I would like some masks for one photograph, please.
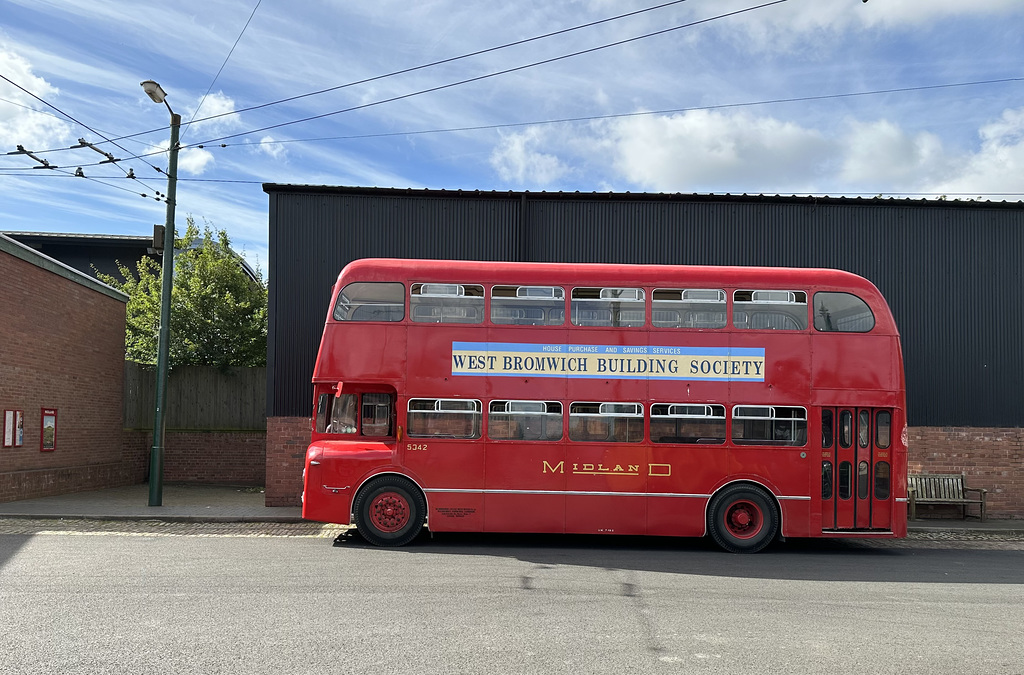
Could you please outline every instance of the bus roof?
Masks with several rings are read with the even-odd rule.
[[[804,287],[819,290],[843,290],[856,293],[868,302],[882,299],[881,293],[869,280],[852,273],[837,269],[813,268],[583,263],[523,262],[379,258],[357,260],[348,264],[339,275],[338,281],[390,281],[511,284],[540,283],[571,286],[618,285],[650,286],[688,284],[711,284],[736,288],[756,285],[763,288]]]

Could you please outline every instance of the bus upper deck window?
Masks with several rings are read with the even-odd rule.
[[[875,327],[875,318],[865,301],[853,294],[838,292],[816,292],[813,301],[814,307],[813,316],[814,326],[817,331],[824,332],[869,332]]]
[[[726,327],[726,294],[724,290],[716,289],[654,289],[652,296],[652,325],[656,327],[673,328],[717,329]]]
[[[571,296],[571,320],[573,325],[587,327],[642,327],[645,323],[645,291],[640,288],[573,288]]]
[[[806,330],[808,325],[807,314],[807,294],[802,291],[780,290],[736,290],[733,297],[733,323],[736,328],[759,330]]]
[[[403,320],[405,315],[404,297],[405,293],[404,285],[396,282],[353,282],[345,286],[339,294],[333,312],[333,318],[338,321],[352,321],[356,322],[371,321],[398,322]]]
[[[416,283],[411,286],[410,295],[411,318],[413,322],[426,323],[443,323],[478,324],[483,322],[484,297],[483,286],[476,284],[454,284]]]
[[[527,325],[538,326],[563,325],[565,316],[565,294],[564,289],[557,287],[525,286],[494,286],[491,291],[491,322],[495,324],[508,325]]]

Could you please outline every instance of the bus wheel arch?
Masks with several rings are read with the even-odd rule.
[[[393,547],[406,545],[421,533],[426,518],[427,508],[425,495],[418,485],[405,476],[390,473],[376,475],[366,480],[356,493],[352,508],[353,520],[360,535],[370,543],[378,546]]]
[[[781,507],[772,492],[758,483],[743,481],[726,484],[709,499],[706,515],[707,531],[718,546],[731,553],[753,553],[761,550],[777,538],[781,530]]]

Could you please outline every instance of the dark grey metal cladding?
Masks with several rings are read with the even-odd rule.
[[[1024,376],[1024,289],[1020,269],[1024,254],[1024,203],[1006,203],[701,195],[460,192],[272,185],[263,186],[270,196],[270,263],[271,319],[268,364],[268,415],[310,415],[311,399],[309,380],[333,282],[345,263],[367,257],[822,267],[845,269],[871,279],[888,299],[903,337],[910,423],[919,426],[1019,426],[1024,423],[1024,406],[1019,405],[1019,382]]]

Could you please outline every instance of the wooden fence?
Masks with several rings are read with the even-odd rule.
[[[166,430],[235,431],[266,431],[266,368],[233,368],[226,373],[212,367],[187,366],[174,369],[169,373],[165,415]],[[155,367],[126,361],[124,375],[124,428],[129,429],[151,429],[153,425],[155,401]]]

